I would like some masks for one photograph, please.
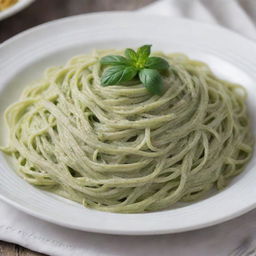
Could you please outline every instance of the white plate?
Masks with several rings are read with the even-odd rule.
[[[2,11],[0,11],[0,20],[2,20],[8,17],[13,15],[18,12],[19,12],[31,4],[34,0],[19,0],[17,3]]]
[[[134,47],[149,43],[153,44],[153,50],[162,50],[166,52],[183,52],[192,57],[206,61],[216,73],[224,78],[243,84],[249,92],[249,106],[252,115],[254,128],[256,125],[256,92],[255,88],[256,74],[256,44],[238,35],[220,27],[202,24],[188,20],[154,16],[145,16],[138,14],[119,12],[121,13],[101,13],[72,17],[48,23],[25,32],[5,42],[0,48],[0,110],[1,118],[5,108],[16,99],[26,84],[40,77],[45,68],[53,65],[65,63],[72,56],[89,52],[94,48],[115,48]],[[143,214],[119,214],[103,212],[87,209],[82,206],[41,191],[28,184],[16,175],[6,156],[0,153],[0,197],[17,208],[39,218],[58,224],[75,229],[114,234],[156,234],[180,232],[199,228],[222,222],[242,214],[256,206],[256,160],[255,153],[245,172],[238,177],[224,190],[204,200],[175,209]],[[1,137],[0,144],[4,141],[3,119],[1,119],[0,133]]]

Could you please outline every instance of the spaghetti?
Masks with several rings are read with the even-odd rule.
[[[19,1],[17,0],[0,0],[0,11],[2,11],[17,3]]]
[[[97,51],[92,54],[72,58],[66,65],[48,69],[43,79],[28,87],[23,93],[20,100],[7,109],[5,115],[9,130],[9,145],[2,150],[10,154],[17,160],[17,171],[21,177],[32,184],[94,209],[114,212],[135,213],[165,209],[179,201],[195,201],[216,186],[219,189],[225,187],[230,179],[243,171],[252,154],[253,142],[245,100],[246,94],[242,86],[218,79],[204,63],[192,60],[181,54],[167,55],[156,53],[170,63],[170,69],[164,76],[165,93],[160,96],[152,95],[136,80],[121,86],[102,87],[99,80],[103,70],[99,60],[104,55],[120,53],[116,51]]]

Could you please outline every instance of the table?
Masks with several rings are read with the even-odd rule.
[[[85,13],[103,11],[126,10],[133,10],[144,6],[155,1],[156,0],[36,0],[31,6],[19,13],[7,19],[0,22],[0,43],[8,39],[14,35],[20,32],[45,22],[64,17],[74,15]],[[0,241],[0,256],[43,256],[43,254],[33,252],[18,245],[13,244]]]

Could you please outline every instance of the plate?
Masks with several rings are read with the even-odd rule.
[[[65,63],[72,56],[89,52],[94,49],[137,47],[141,45],[151,43],[154,50],[162,50],[166,52],[183,52],[194,58],[202,60],[208,63],[216,74],[224,78],[244,85],[248,91],[248,103],[253,122],[253,127],[256,128],[256,92],[255,88],[256,74],[256,45],[252,42],[237,34],[216,26],[208,25],[184,19],[176,19],[165,17],[144,15],[126,12],[100,13],[70,17],[45,24],[29,30],[18,35],[2,44],[0,48],[0,108],[1,124],[3,124],[3,111],[9,104],[17,99],[25,85],[41,76],[45,68]],[[163,211],[139,214],[122,214],[103,212],[87,209],[80,205],[39,190],[27,183],[15,174],[12,164],[4,154],[0,154],[0,198],[10,204],[27,213],[50,222],[75,229],[112,234],[158,234],[179,232],[201,228],[225,221],[240,215],[254,208],[256,203],[256,158],[255,154],[247,167],[246,171],[232,181],[230,185],[224,190],[198,202]],[[5,135],[4,125],[0,125],[0,144],[5,142]]]
[[[2,11],[0,11],[0,20],[2,20],[8,17],[13,15],[18,12],[22,10],[31,4],[34,0],[19,0],[17,3]]]

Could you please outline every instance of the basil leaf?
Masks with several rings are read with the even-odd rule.
[[[104,65],[128,65],[129,63],[129,62],[125,57],[117,55],[107,55],[109,56],[105,56],[101,58],[100,63]]]
[[[167,70],[169,68],[169,64],[165,59],[158,57],[149,57],[145,64],[145,67],[151,69],[163,70]]]
[[[161,95],[163,88],[163,82],[160,74],[157,70],[153,69],[143,69],[139,72],[139,76],[140,80],[148,91],[153,94]]]
[[[151,50],[151,45],[145,45],[143,46],[139,48],[138,47],[137,54],[139,58],[139,59],[144,60],[148,58],[150,54]]]
[[[132,80],[130,79],[134,78],[137,73],[137,71],[134,67],[130,66],[121,65],[117,65],[109,68],[104,71],[101,78],[101,85],[104,86],[112,85],[116,85],[122,82]]]
[[[125,51],[125,56],[133,62],[136,62],[138,58],[137,54],[133,49],[127,48]]]

